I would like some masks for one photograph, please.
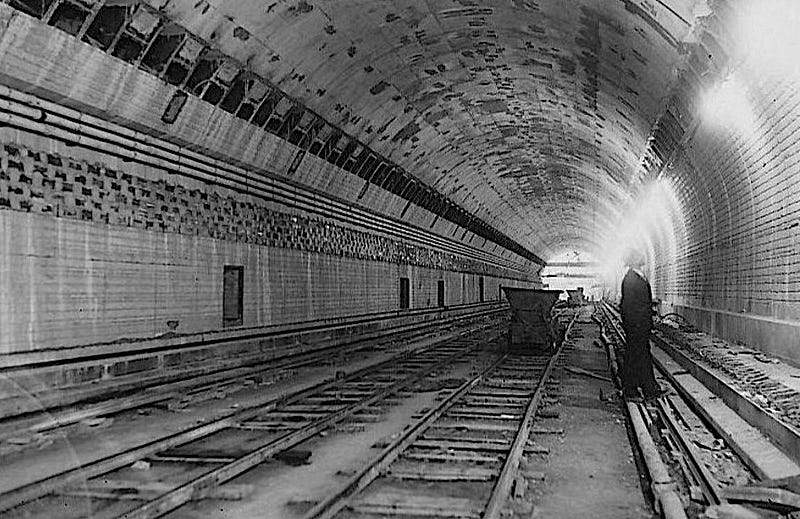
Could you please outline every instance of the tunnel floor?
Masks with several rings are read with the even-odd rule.
[[[511,348],[505,335],[507,320],[486,320],[439,331],[411,340],[391,341],[334,356],[328,362],[280,372],[258,383],[241,380],[201,392],[189,392],[162,404],[90,419],[45,435],[4,437],[0,481],[0,507],[17,498],[24,503],[0,513],[1,517],[77,517],[275,518],[481,517],[491,509],[495,493],[507,493],[496,513],[515,518],[652,518],[665,488],[678,494],[689,518],[723,517],[725,513],[755,513],[755,505],[780,501],[784,512],[792,509],[800,467],[767,439],[776,423],[791,428],[797,402],[789,394],[800,370],[691,331],[661,327],[653,340],[658,382],[669,391],[659,401],[624,401],[615,387],[615,345],[611,327],[595,305],[565,310],[559,319],[568,327],[563,345],[555,356]],[[716,396],[700,391],[701,367],[714,366],[713,376],[726,377],[732,369],[744,370],[739,380],[730,379],[728,385],[756,403],[768,400],[775,423],[762,419],[760,429],[748,425]],[[141,511],[211,473],[276,444],[253,463],[201,489],[176,498],[180,504]],[[635,419],[640,416],[666,469],[662,476],[656,476]],[[147,452],[135,450],[216,422],[224,426]],[[693,365],[685,364],[669,347],[688,353],[704,352]],[[140,452],[92,473],[82,472],[128,452]],[[755,381],[761,381],[765,391],[760,397],[745,390]],[[328,413],[341,413],[341,417],[313,428]],[[48,477],[63,477],[77,471],[69,481],[41,483]],[[712,478],[710,493],[696,473]],[[764,364],[768,385],[752,363]],[[37,498],[23,497],[30,486]]]
[[[513,506],[518,515],[536,517],[575,517],[599,506],[604,511],[602,517],[648,517],[648,505],[642,491],[620,401],[610,382],[568,371],[573,366],[611,379],[605,354],[598,342],[599,326],[590,319],[591,311],[588,307],[579,314],[566,341],[564,352],[555,369],[543,404],[544,408],[528,441],[540,449],[523,455]],[[300,518],[314,505],[336,490],[344,480],[391,441],[474,370],[495,358],[504,345],[495,343],[478,347],[474,352],[434,372],[407,390],[401,391],[384,402],[374,416],[350,418],[293,447],[290,451],[308,457],[299,463],[286,458],[270,460],[236,478],[220,488],[247,489],[245,496],[235,499],[194,501],[170,513],[167,517],[229,517]],[[285,378],[262,387],[241,387],[238,391],[220,392],[210,398],[185,399],[163,409],[144,409],[97,421],[72,432],[71,436],[39,449],[8,454],[0,482],[3,492],[59,471],[94,461],[168,433],[211,420],[241,406],[294,391],[345,369],[351,371],[397,353],[398,349],[365,354],[357,358],[342,357],[328,366],[285,374]],[[135,469],[126,468],[114,475],[127,479],[161,479],[162,475],[155,466]],[[53,512],[47,497],[38,504],[22,506],[23,515],[46,517]],[[67,502],[76,518],[82,516],[80,501]],[[119,512],[113,508],[95,511],[99,517]],[[208,449],[200,442],[195,447]]]
[[[535,496],[532,518],[566,518],[577,517],[616,518],[644,518],[653,515],[644,497],[633,451],[627,436],[625,414],[612,382],[606,354],[601,344],[599,327],[585,311],[578,317],[565,353],[565,367],[560,371],[561,387],[557,405],[559,417],[548,420],[548,425],[563,431],[563,435],[544,435],[542,443],[550,448],[550,454],[541,460],[544,480],[532,489]],[[608,377],[606,382],[568,369],[577,368]]]

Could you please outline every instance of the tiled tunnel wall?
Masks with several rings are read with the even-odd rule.
[[[800,95],[795,78],[785,72],[791,65],[778,74],[764,68],[765,55],[749,62],[736,54],[731,11],[718,10],[709,20],[702,44],[694,53],[653,143],[660,148],[651,157],[675,190],[682,216],[673,229],[677,245],[674,251],[662,246],[656,258],[656,295],[666,303],[664,310],[676,311],[709,332],[800,363],[800,181]],[[733,92],[715,112],[702,102],[721,85]]]
[[[290,132],[304,124],[301,117],[285,128],[258,128],[238,115],[190,95],[177,123],[161,120],[176,89],[155,75],[72,37],[67,27],[51,28],[0,3],[0,15],[7,30],[0,36],[0,84],[2,124],[1,234],[0,349],[1,354],[24,354],[62,348],[78,357],[81,346],[111,342],[123,354],[130,339],[155,338],[167,333],[190,334],[222,329],[223,267],[244,266],[242,327],[249,329],[292,323],[314,324],[347,317],[400,311],[399,282],[403,276],[411,282],[410,310],[438,307],[437,280],[445,280],[445,305],[454,306],[498,298],[500,285],[538,285],[536,257],[516,246],[514,252],[498,243],[506,240],[479,221],[452,209],[401,171],[385,178],[358,169],[351,151],[342,165],[322,148],[337,143],[305,134],[295,143]],[[322,215],[313,208],[325,204],[335,208]],[[406,182],[402,191],[391,180]]]
[[[531,279],[522,272],[366,230],[215,185],[177,179],[159,170],[132,168],[133,174],[85,159],[62,145],[20,132],[4,131],[0,157],[0,220],[3,238],[0,354],[160,336],[167,332],[198,333],[223,328],[223,273],[226,266],[243,266],[242,327],[254,327],[318,321],[399,310],[400,277],[410,279],[410,309],[437,307],[437,280],[445,283],[445,305],[454,306],[498,299],[500,284],[515,285]]]

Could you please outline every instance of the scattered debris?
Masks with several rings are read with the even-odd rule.
[[[722,450],[725,446],[723,440],[718,438],[716,439],[710,444],[699,439],[697,437],[692,441],[700,447],[707,450],[712,451],[718,451]]]
[[[310,459],[312,452],[308,450],[296,449],[292,449],[276,454],[275,459],[279,460],[291,466],[298,466],[310,464]]]
[[[601,380],[611,383],[612,382],[610,378],[595,373],[581,368],[575,367],[565,367],[564,369],[569,372],[582,375]]]
[[[421,381],[413,387],[414,391],[419,392],[434,392],[449,389],[454,389],[460,386],[464,381],[463,379],[455,378],[446,378],[444,379],[428,379]]]
[[[332,429],[337,432],[349,433],[353,433],[362,432],[366,430],[365,424],[358,422],[341,422],[334,425]]]
[[[29,437],[10,437],[5,440],[8,443],[14,445],[26,445],[32,442],[32,437],[27,436]]]
[[[527,489],[527,481],[523,476],[519,476],[514,479],[511,494],[515,499],[519,499],[523,498]]]
[[[182,401],[171,401],[167,403],[166,409],[171,412],[184,412],[188,410],[188,402]]]
[[[560,417],[560,413],[556,410],[551,408],[545,408],[543,409],[542,409],[537,412],[537,416],[541,417],[542,418],[558,418]]]
[[[111,425],[113,422],[113,418],[107,417],[96,417],[92,418],[88,418],[80,421],[82,425],[90,427],[107,426]]]

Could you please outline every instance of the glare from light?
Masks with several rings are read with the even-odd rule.
[[[632,248],[642,251],[647,259],[649,272],[653,272],[656,259],[663,265],[672,264],[677,252],[678,240],[676,235],[682,220],[680,206],[671,182],[667,179],[660,179],[645,186],[635,198],[624,208],[618,212],[617,224],[606,234],[602,249],[596,255],[599,265],[598,271],[601,282],[606,288],[607,295],[616,298],[625,268],[623,259],[627,251]]]
[[[739,58],[747,60],[749,64],[764,73],[780,74],[783,78],[789,75],[800,78],[800,14],[800,0],[747,0],[736,4],[738,10],[733,34],[738,45]]]
[[[746,90],[736,76],[732,74],[729,77],[704,94],[701,106],[704,121],[712,127],[737,131],[742,133],[746,133],[754,128],[755,119],[752,106],[746,94]]]

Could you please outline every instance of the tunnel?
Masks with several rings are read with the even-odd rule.
[[[592,478],[612,486],[606,517],[644,517],[648,508],[666,517],[718,517],[731,506],[750,510],[769,501],[775,514],[800,510],[800,145],[800,2],[781,0],[0,0],[0,455],[11,467],[0,479],[0,516],[53,517],[55,500],[66,517],[254,516],[261,506],[275,517],[334,517],[331,488],[290,492],[289,467],[310,467],[330,449],[370,457],[345,443],[317,450],[307,442],[359,433],[340,415],[314,424],[313,434],[280,448],[241,438],[236,453],[209,447],[192,468],[227,462],[242,469],[203,477],[189,490],[154,479],[165,460],[187,464],[188,441],[199,442],[215,424],[240,431],[301,431],[283,405],[321,385],[347,382],[370,362],[410,373],[411,353],[446,341],[454,372],[445,377],[441,352],[423,354],[439,367],[379,397],[399,400],[412,387],[456,392],[493,354],[544,378],[520,419],[524,434],[560,430],[569,445],[629,457],[629,486],[616,486],[604,463]],[[596,467],[571,475],[574,460],[541,481],[569,481],[536,503],[532,471],[521,477],[533,451],[529,444],[495,476],[483,466],[458,471],[459,482],[497,482],[493,491],[513,496],[467,513],[470,490],[408,509],[412,492],[377,501],[349,496],[345,512],[361,516],[497,517],[514,502],[514,517],[567,517],[581,509],[567,498]],[[673,436],[654,445],[683,445],[670,420],[696,405],[668,402],[691,395],[697,402],[697,422],[716,424],[708,439],[688,441],[685,459],[721,444],[744,462],[750,483],[695,485],[712,497],[678,499],[654,484],[649,443],[627,443],[660,419]],[[625,311],[620,305],[627,253],[634,250],[644,258],[639,273],[651,290],[653,358],[672,396],[658,403],[626,401],[613,385],[625,376]],[[571,415],[562,409],[558,428],[535,425],[550,401],[546,378],[601,387],[591,406],[606,406],[618,430],[595,429],[618,443],[570,435]],[[340,387],[325,397],[354,407],[367,431],[395,440],[374,404],[358,404]],[[766,468],[736,441],[749,426],[774,447],[781,470]],[[470,396],[485,403],[522,398],[515,368],[500,363],[507,388]],[[236,418],[260,394],[269,394],[283,421],[254,414]],[[88,483],[129,465],[139,471],[111,491]],[[403,446],[402,464],[390,456],[370,471],[416,475]],[[512,348],[523,326],[544,338],[535,355]],[[724,401],[743,422],[727,422],[706,407]],[[546,295],[522,309],[507,294]],[[336,466],[339,473],[357,477],[361,468]],[[145,505],[126,513],[119,502]],[[273,470],[284,486],[268,486]],[[439,401],[428,399],[414,417]],[[641,505],[625,500],[640,493]]]

